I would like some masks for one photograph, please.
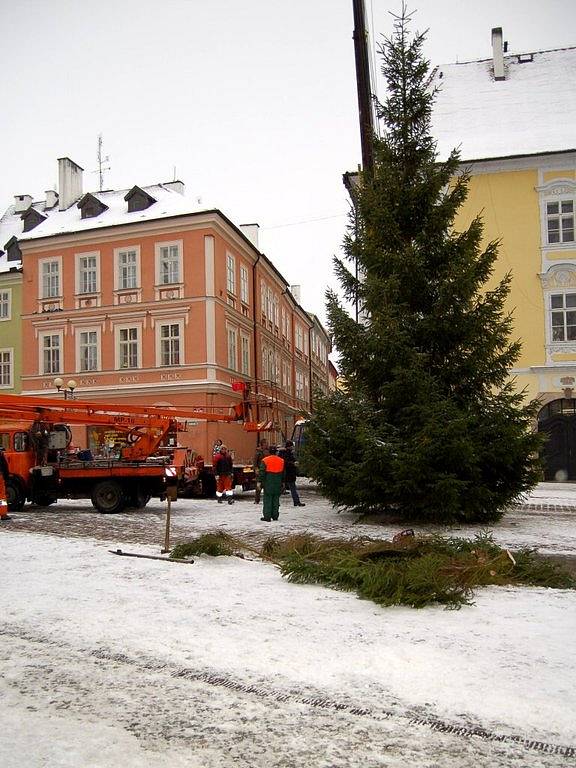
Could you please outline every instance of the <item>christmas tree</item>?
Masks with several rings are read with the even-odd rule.
[[[345,389],[317,399],[316,412],[309,423],[305,458],[308,471],[333,503],[359,512],[388,511],[409,520],[436,522],[486,522],[498,519],[508,503],[539,480],[538,437],[531,429],[536,406],[515,389],[508,373],[521,352],[519,342],[510,340],[513,318],[504,310],[512,276],[508,275],[494,287],[487,287],[499,249],[496,241],[482,248],[482,222],[478,216],[465,231],[455,231],[455,218],[467,195],[468,175],[461,171],[458,151],[453,151],[447,161],[439,163],[430,121],[435,94],[430,85],[429,64],[422,54],[424,34],[409,34],[410,16],[405,10],[395,19],[394,32],[381,46],[382,68],[388,87],[387,99],[377,107],[384,130],[383,138],[374,137],[374,167],[361,173],[352,190],[353,203],[349,230],[344,242],[345,260],[334,259],[345,302],[357,302],[360,317],[355,320],[333,291],[327,293],[328,317]]]

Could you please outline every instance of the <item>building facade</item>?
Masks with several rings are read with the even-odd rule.
[[[208,406],[226,412],[243,398],[237,383],[242,381],[253,401],[253,419],[273,442],[290,435],[295,418],[311,409],[311,377],[318,374],[310,355],[310,339],[315,323],[297,301],[283,277],[258,247],[256,224],[238,228],[220,210],[201,210],[184,197],[181,181],[126,190],[82,194],[82,169],[66,157],[59,160],[59,197],[51,208],[30,202],[7,255],[8,263],[21,261],[23,278],[21,334],[22,338],[21,388],[23,393],[55,395],[54,379],[75,381],[75,394],[82,399],[179,407]],[[238,460],[251,458],[258,433],[246,433],[238,424],[198,422],[183,441],[207,456],[218,437],[233,449]],[[104,439],[94,432],[93,440]]]
[[[486,60],[441,66],[434,73],[433,82],[439,89],[433,115],[433,130],[442,159],[453,147],[460,147],[463,169],[470,173],[469,196],[456,221],[456,229],[464,229],[478,213],[483,218],[485,243],[500,240],[498,261],[489,288],[511,271],[512,285],[507,307],[514,321],[513,337],[522,340],[521,356],[511,373],[527,397],[540,399],[538,428],[550,435],[545,449],[546,479],[576,479],[576,347],[576,247],[574,225],[576,198],[576,48],[521,54],[506,53],[501,28],[492,30],[492,57]]]

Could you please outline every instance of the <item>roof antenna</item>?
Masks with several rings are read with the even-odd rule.
[[[176,171],[176,166],[173,166],[173,181],[175,181],[177,180]]]
[[[98,134],[98,150],[97,154],[98,166],[98,171],[94,171],[99,174],[99,192],[103,191],[104,185],[104,171],[109,170],[111,165],[105,165],[105,163],[108,163],[110,159],[108,155],[103,158],[102,151],[103,139],[102,134]]]

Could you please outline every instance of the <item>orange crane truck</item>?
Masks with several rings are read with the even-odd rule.
[[[244,420],[242,407],[211,409],[203,407],[164,409],[152,406],[136,405],[131,406],[81,400],[63,400],[21,395],[0,395],[0,444],[4,449],[10,473],[7,485],[8,506],[12,510],[22,510],[26,500],[43,507],[62,499],[90,498],[96,510],[102,513],[118,513],[128,507],[143,508],[150,498],[176,497],[179,484],[185,479],[188,485],[201,470],[201,463],[196,466],[191,449],[173,447],[168,454],[161,449],[168,437],[187,430],[188,422],[198,420],[233,422]],[[105,426],[122,436],[123,447],[114,455],[93,456],[90,450],[71,452],[72,426]]]

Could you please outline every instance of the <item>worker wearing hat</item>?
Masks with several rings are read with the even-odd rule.
[[[270,446],[268,455],[261,460],[259,478],[262,486],[263,494],[263,514],[262,521],[278,520],[279,516],[279,505],[282,488],[284,469],[284,459],[277,455],[277,446]]]
[[[222,445],[215,457],[214,462],[214,470],[217,477],[217,487],[216,494],[218,503],[222,503],[225,498],[229,504],[234,504],[233,491],[233,460],[226,446]]]

